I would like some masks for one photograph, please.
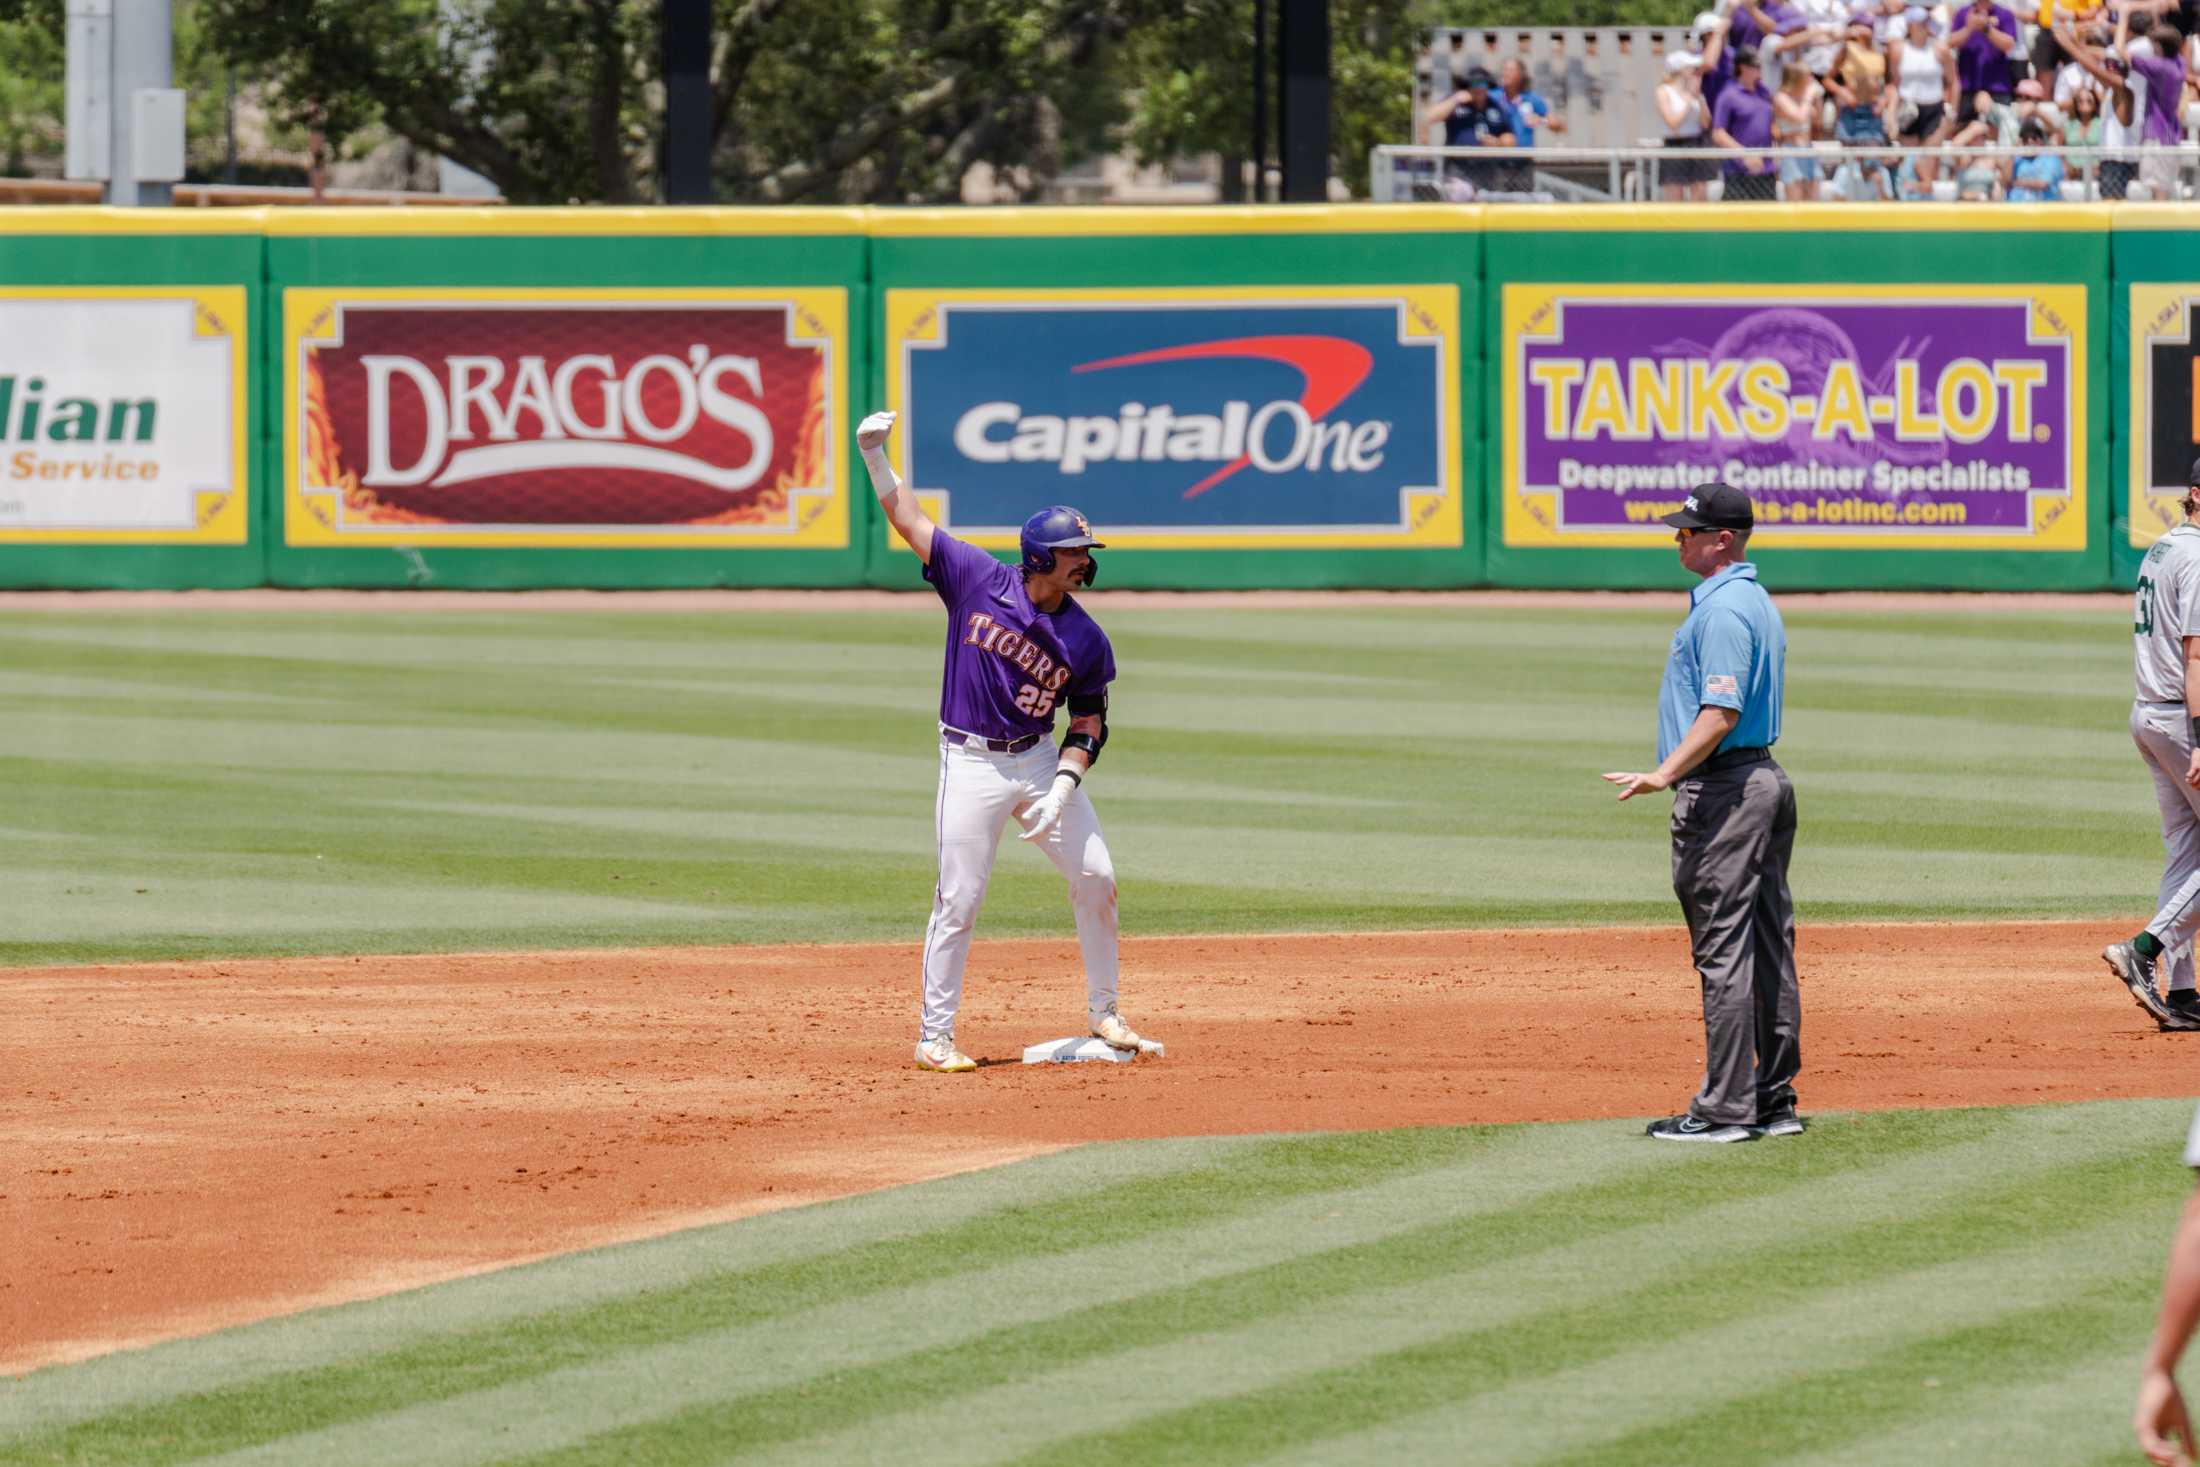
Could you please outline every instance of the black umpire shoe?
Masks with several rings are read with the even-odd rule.
[[[1805,1123],[1796,1110],[1791,1107],[1784,1110],[1760,1116],[1755,1129],[1758,1136],[1765,1138],[1791,1136],[1803,1134],[1806,1128]]]
[[[2159,995],[2153,961],[2128,942],[2109,945],[2103,952],[2103,958],[2127,988],[2138,1005],[2163,1028],[2186,1028],[2187,1022],[2176,1017]]]
[[[1689,1112],[1652,1122],[1645,1131],[1651,1138],[1672,1141],[1723,1143],[1745,1142],[1755,1139],[1757,1134],[1751,1127],[1735,1124],[1714,1123],[1697,1118]]]

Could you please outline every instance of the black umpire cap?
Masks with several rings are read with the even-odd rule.
[[[1689,496],[1681,509],[1663,516],[1663,523],[1677,528],[1690,529],[1718,528],[1748,530],[1753,528],[1754,516],[1751,501],[1744,491],[1720,482],[1713,482],[1698,487]]]

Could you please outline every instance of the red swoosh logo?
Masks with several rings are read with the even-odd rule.
[[[1272,335],[1221,340],[1156,350],[1086,363],[1071,369],[1076,373],[1154,363],[1211,358],[1249,358],[1283,363],[1301,372],[1305,389],[1297,401],[1310,419],[1317,422],[1358,388],[1372,369],[1372,353],[1355,342],[1335,337],[1306,335]],[[1184,499],[1195,498],[1249,464],[1248,452],[1184,491]]]

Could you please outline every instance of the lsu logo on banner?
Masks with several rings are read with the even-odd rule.
[[[424,542],[458,545],[845,545],[847,512],[832,435],[845,397],[844,294],[827,290],[786,292],[646,291],[292,291],[285,294],[289,544]]]
[[[1112,544],[1136,547],[1444,546],[1461,543],[1456,287],[1418,286],[1335,289],[986,291],[890,290],[887,295],[889,397],[905,414],[896,446],[906,478],[948,528],[982,546],[1008,548],[1026,516],[1047,503],[1072,503],[1089,515]]]

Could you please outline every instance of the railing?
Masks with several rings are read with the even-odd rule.
[[[2066,172],[2059,188],[2063,199],[2187,199],[2200,172],[2200,143],[2115,149],[2096,146],[1860,146],[1830,144],[1750,149],[1707,147],[1526,148],[1383,145],[1372,150],[1371,184],[1374,201],[1609,202],[1691,201],[1723,196],[1728,164],[1755,158],[1765,165],[1756,175],[1769,198],[1781,195],[1783,163],[1810,164],[1812,194],[1819,197],[1843,163],[1878,164],[1888,179],[1888,201],[1905,201],[1894,182],[1901,161],[1914,158],[1930,199],[1949,202],[1963,197],[1966,172],[1974,184],[1984,176],[1975,165],[1991,165],[1998,183],[2001,163],[2044,154],[2061,155]]]

